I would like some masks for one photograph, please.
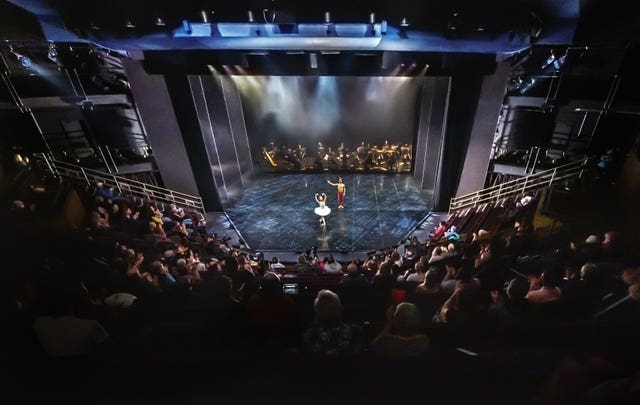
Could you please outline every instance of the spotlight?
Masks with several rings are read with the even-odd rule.
[[[201,10],[200,13],[202,23],[206,24],[209,23],[208,13],[204,10]]]
[[[48,55],[47,55],[50,60],[54,62],[57,62],[58,53],[55,45],[52,41],[49,45]]]
[[[157,17],[155,21],[155,25],[159,27],[164,27],[166,25],[162,18],[161,17]]]
[[[135,28],[135,26],[131,20],[129,19],[128,19],[125,24],[125,27],[131,29]]]
[[[247,14],[247,18],[249,23],[254,23],[255,21],[254,15],[253,12],[254,11],[248,10]]]
[[[91,21],[90,24],[90,29],[96,31],[96,30],[100,30],[100,26],[98,25],[93,21]]]
[[[17,60],[20,65],[26,68],[30,68],[31,64],[31,62],[30,58],[19,53],[15,51],[12,45],[9,45],[9,51],[15,56]]]
[[[375,24],[375,13],[373,12],[372,11],[369,15],[369,24]]]
[[[330,24],[331,22],[331,16],[329,11],[326,11],[324,14],[324,23],[326,24]]]
[[[18,58],[19,62],[23,67],[28,68],[31,66],[31,61],[28,57],[20,55]]]
[[[400,27],[408,27],[410,25],[406,17],[403,17],[400,24]]]

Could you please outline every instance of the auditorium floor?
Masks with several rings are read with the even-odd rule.
[[[409,174],[347,174],[341,175],[347,188],[344,209],[338,209],[336,188],[327,184],[327,179],[335,183],[338,177],[325,174],[285,174],[271,175],[258,179],[243,191],[242,197],[225,209],[242,236],[251,249],[268,251],[302,251],[315,246],[321,251],[351,252],[356,251],[367,251],[394,245],[427,216],[432,206],[432,199],[429,193],[421,190]],[[331,208],[331,213],[326,218],[326,228],[319,225],[319,216],[313,212],[317,205],[314,199],[315,193],[327,193],[327,206]]]

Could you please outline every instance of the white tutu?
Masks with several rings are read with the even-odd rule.
[[[331,210],[330,208],[326,206],[322,207],[319,206],[314,209],[314,212],[318,215],[322,217],[324,217],[330,214]]]

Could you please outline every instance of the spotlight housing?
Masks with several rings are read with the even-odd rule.
[[[135,28],[136,27],[134,23],[130,20],[132,19],[127,19],[126,24],[125,22],[125,27],[131,29]]]
[[[327,24],[331,24],[331,15],[329,11],[326,11],[324,14],[324,23]]]
[[[247,13],[247,19],[249,23],[253,23],[255,22],[255,18],[252,10],[248,10]]]
[[[400,27],[409,27],[410,24],[409,23],[406,17],[403,17],[400,23]]]
[[[164,27],[166,25],[164,21],[161,17],[157,17],[155,21],[155,25],[159,27]]]

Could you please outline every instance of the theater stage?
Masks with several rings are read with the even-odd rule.
[[[429,193],[421,190],[409,174],[343,174],[342,178],[347,187],[344,209],[337,209],[337,189],[327,184],[327,180],[337,182],[337,175],[324,173],[310,174],[293,174],[271,175],[257,179],[245,189],[239,200],[224,208],[250,249],[261,251],[302,251],[315,246],[321,251],[349,252],[374,250],[396,244],[427,216],[432,206],[432,199]],[[314,209],[317,205],[314,199],[314,193],[327,193],[327,205],[332,211],[326,219],[326,227],[321,227]]]

